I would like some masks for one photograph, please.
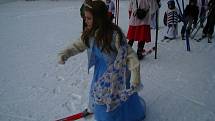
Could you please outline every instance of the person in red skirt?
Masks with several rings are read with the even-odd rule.
[[[151,23],[151,14],[155,13],[156,11],[159,7],[157,1],[158,0],[130,0],[129,3],[129,9],[128,7],[129,15],[129,26],[127,35],[128,43],[128,44],[132,46],[134,42],[134,41],[138,41],[138,45],[137,52],[138,58],[139,60],[143,59],[144,47],[145,43],[150,42],[151,42],[150,21]],[[140,8],[145,10],[146,11],[147,11],[146,15],[143,19],[139,19],[136,14],[137,8]]]

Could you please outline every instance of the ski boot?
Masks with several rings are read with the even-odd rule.
[[[185,40],[186,39],[184,35],[182,35],[182,40]]]
[[[207,36],[204,32],[202,35],[202,38],[208,37]]]
[[[208,34],[208,43],[212,43],[212,39],[211,41],[212,38],[212,35]]]
[[[144,58],[144,54],[145,50],[143,49],[138,49],[137,52],[138,59],[141,60]]]
[[[144,58],[144,54],[145,50],[144,49],[145,42],[143,41],[139,41],[138,44],[137,55],[139,60],[142,60]]]
[[[134,40],[129,40],[128,43],[132,48],[134,41]]]
[[[202,22],[200,25],[200,28],[204,28],[204,26]]]

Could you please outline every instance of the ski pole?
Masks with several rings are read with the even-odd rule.
[[[158,18],[159,14],[158,16],[159,12],[159,8],[156,12],[156,34],[155,47],[155,59],[157,59],[157,48],[158,34]]]

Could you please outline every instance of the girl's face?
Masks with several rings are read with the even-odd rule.
[[[170,4],[168,4],[168,8],[170,9],[174,9],[176,7],[174,5]]]
[[[88,30],[91,30],[93,26],[93,16],[91,12],[87,11],[85,11],[85,22],[87,26],[86,26]]]

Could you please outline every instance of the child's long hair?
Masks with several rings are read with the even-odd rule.
[[[113,37],[113,31],[117,31],[117,32],[120,36],[120,40],[122,40],[123,34],[119,27],[113,23],[111,21],[108,16],[108,10],[104,2],[100,0],[95,0],[97,1],[92,1],[91,3],[87,3],[87,5],[85,5],[85,11],[88,11],[92,13],[93,17],[93,28],[90,30],[86,29],[88,28],[86,26],[81,37],[85,44],[89,47],[89,38],[94,36],[95,37],[95,41],[98,47],[100,47],[102,51],[109,53],[112,51],[114,51],[114,49],[111,45]]]

